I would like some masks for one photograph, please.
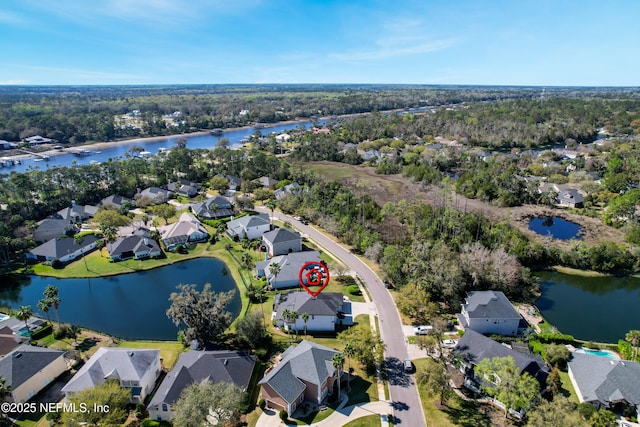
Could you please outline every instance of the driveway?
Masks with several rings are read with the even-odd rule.
[[[375,304],[378,314],[381,336],[387,347],[385,353],[385,364],[390,396],[392,401],[393,413],[396,423],[405,426],[417,427],[426,426],[425,418],[416,385],[412,376],[404,372],[403,360],[409,356],[407,345],[403,331],[401,320],[393,299],[378,276],[363,262],[331,237],[316,229],[280,212],[274,212],[274,218],[289,222],[301,232],[348,265],[364,282]],[[262,213],[270,213],[269,209],[262,207],[255,208]]]

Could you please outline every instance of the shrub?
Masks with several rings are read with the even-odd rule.
[[[282,409],[279,413],[279,418],[284,422],[286,422],[288,419],[288,414],[286,410]]]
[[[556,344],[570,344],[575,342],[575,338],[571,335],[559,333],[543,333],[536,335],[539,341],[545,344],[555,343]]]
[[[64,264],[58,259],[57,258],[51,261],[51,267],[55,269],[62,269],[64,268]]]
[[[52,325],[50,324],[46,324],[46,325],[34,332],[33,332],[31,336],[32,340],[37,340],[45,337],[51,334],[52,332]]]
[[[578,411],[582,417],[586,419],[587,420],[596,412],[596,408],[590,403],[585,402],[578,404]]]
[[[166,421],[160,421],[147,419],[142,422],[141,426],[144,427],[171,427],[171,423],[170,423]]]
[[[347,292],[351,295],[360,295],[362,294],[359,287],[356,285],[351,285],[347,287]]]
[[[266,402],[265,400],[261,398],[258,402],[258,406],[259,408],[264,410],[266,406]]]
[[[58,329],[54,331],[54,338],[58,340],[60,340],[66,338],[69,334],[69,327],[65,325],[63,325]]]

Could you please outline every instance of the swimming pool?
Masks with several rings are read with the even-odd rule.
[[[581,353],[594,355],[598,356],[605,357],[616,360],[620,359],[618,355],[610,351],[602,350],[593,350],[582,348],[580,348],[575,351],[577,353]]]
[[[6,314],[2,313],[0,313],[0,322],[1,322],[9,318],[10,316]]]

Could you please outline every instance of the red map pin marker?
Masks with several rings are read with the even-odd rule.
[[[312,297],[317,297],[328,284],[330,278],[328,269],[324,264],[317,262],[308,262],[301,267],[298,277],[300,284]],[[319,287],[314,290],[309,287]]]

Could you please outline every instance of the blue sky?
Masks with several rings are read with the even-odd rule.
[[[86,84],[365,83],[430,84],[640,86],[640,25],[636,22],[640,13],[640,1],[542,0],[378,0],[186,0],[1,0],[0,5],[0,84]]]

